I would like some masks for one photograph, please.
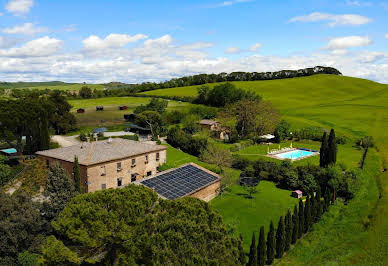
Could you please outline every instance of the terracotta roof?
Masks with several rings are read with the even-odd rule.
[[[84,165],[90,165],[134,156],[146,153],[154,152],[167,149],[167,146],[147,144],[136,141],[129,140],[118,138],[113,139],[88,143],[85,142],[72,146],[36,152],[36,154],[58,159],[70,162],[74,162],[74,157],[78,156],[79,164]]]
[[[218,124],[218,122],[214,120],[211,120],[205,119],[203,120],[202,120],[198,123],[205,125],[211,125]]]

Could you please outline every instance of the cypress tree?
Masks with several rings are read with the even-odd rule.
[[[327,165],[333,164],[333,166],[336,162],[337,156],[337,146],[335,134],[334,129],[331,129],[328,140],[328,152],[327,161]]]
[[[257,265],[260,266],[264,266],[265,264],[265,255],[266,247],[264,231],[264,226],[261,226],[259,235],[259,239],[257,249]]]
[[[325,131],[322,137],[320,152],[320,167],[327,167],[328,163],[327,162],[328,142],[328,139],[327,134]]]
[[[306,233],[310,230],[311,220],[311,211],[310,196],[307,196],[304,208],[304,233]]]
[[[240,233],[240,240],[238,244],[239,256],[239,261],[241,265],[245,265],[246,263],[246,256],[243,246],[243,237]]]
[[[318,185],[315,198],[315,215],[314,220],[315,222],[319,221],[319,220],[321,216],[323,211],[322,209],[321,194],[321,190],[319,185]]]
[[[75,187],[77,192],[81,193],[81,184],[80,167],[78,161],[78,157],[76,156],[74,157],[73,172],[73,176]]]
[[[291,243],[294,244],[295,244],[297,239],[298,239],[299,235],[299,220],[297,207],[295,204],[294,208],[294,212],[292,216],[293,227],[292,228],[292,238]]]
[[[287,251],[291,248],[290,247],[292,239],[292,226],[293,228],[292,216],[290,210],[288,210],[287,214],[285,217],[285,246],[284,250]]]
[[[253,231],[252,236],[252,238],[250,248],[249,257],[247,265],[250,266],[256,266],[257,264],[257,254],[256,245],[255,234]]]
[[[301,199],[299,202],[299,210],[298,214],[299,222],[299,227],[298,238],[299,238],[303,235],[304,231],[304,209],[303,202]]]
[[[283,217],[280,217],[276,233],[276,256],[277,258],[281,258],[283,256],[285,247],[285,231]]]
[[[38,149],[41,150],[47,150],[49,149],[50,139],[48,123],[48,121],[47,117],[43,116],[42,115],[40,126],[40,135],[39,133],[40,139],[39,144],[40,144]]]
[[[271,220],[270,227],[267,237],[267,247],[266,251],[267,255],[267,264],[272,264],[274,260],[275,252],[275,242],[274,227],[273,223]]]

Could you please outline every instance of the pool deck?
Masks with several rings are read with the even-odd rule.
[[[280,160],[290,160],[291,162],[296,161],[310,157],[315,156],[319,154],[320,153],[315,151],[309,150],[308,151],[312,152],[311,154],[304,156],[293,159],[285,158],[278,157],[278,155],[286,153],[293,151],[299,150],[303,151],[301,149],[295,148],[293,150],[289,150],[282,152],[281,152],[274,154],[268,154],[265,156],[272,158]]]

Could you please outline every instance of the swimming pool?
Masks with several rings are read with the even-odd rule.
[[[301,159],[305,157],[318,154],[319,153],[315,152],[303,150],[295,149],[297,150],[294,150],[278,154],[274,155],[274,157],[276,157],[280,159],[289,159],[294,160]]]

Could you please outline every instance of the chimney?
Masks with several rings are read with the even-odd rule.
[[[88,142],[90,142],[90,137],[86,137],[86,142],[90,143]]]

